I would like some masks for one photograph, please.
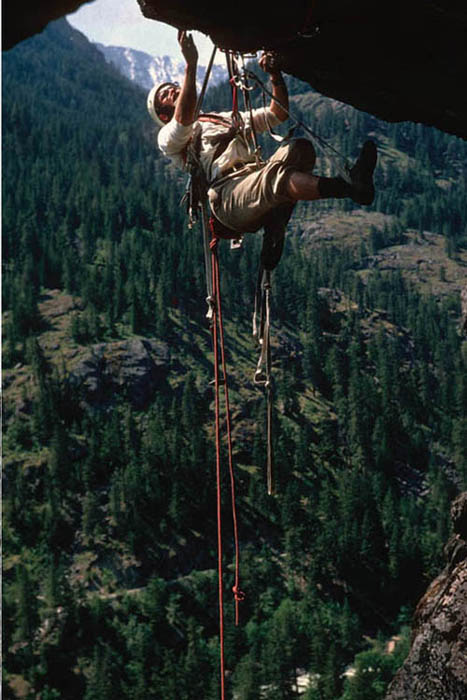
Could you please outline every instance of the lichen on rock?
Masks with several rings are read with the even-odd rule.
[[[404,664],[393,679],[386,696],[386,700],[465,700],[467,696],[467,491],[456,498],[451,507],[451,517],[453,528],[453,534],[445,548],[448,564],[441,574],[434,580],[420,601],[416,609],[413,622],[411,650]]]

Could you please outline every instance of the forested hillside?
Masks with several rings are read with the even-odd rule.
[[[4,381],[3,564],[4,698],[213,700],[219,697],[216,556],[215,460],[213,435],[212,354],[205,305],[204,265],[200,231],[188,230],[181,202],[186,179],[156,153],[154,128],[145,110],[145,94],[117,74],[82,36],[62,20],[3,56],[3,377]],[[421,593],[443,565],[443,547],[449,535],[449,503],[467,484],[467,354],[459,332],[460,292],[467,264],[467,142],[415,124],[390,125],[321,97],[290,80],[293,111],[351,159],[369,134],[379,147],[375,205],[364,210],[344,200],[297,207],[280,264],[273,276],[274,438],[278,494],[269,498],[265,484],[264,396],[252,383],[257,356],[250,329],[260,238],[251,235],[240,252],[221,248],[225,331],[230,371],[241,554],[241,587],[246,593],[236,628],[229,594],[233,580],[229,485],[224,481],[227,696],[241,700],[294,698],[300,691],[307,700],[379,700],[407,650],[411,613]],[[207,108],[225,107],[229,93],[224,85],[208,93]],[[390,654],[386,643],[395,636],[397,649]]]

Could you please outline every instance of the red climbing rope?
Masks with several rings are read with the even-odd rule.
[[[212,334],[213,340],[214,362],[215,394],[215,422],[216,444],[216,479],[217,501],[217,526],[218,548],[218,580],[219,614],[220,656],[221,692],[221,699],[224,700],[225,696],[225,670],[224,647],[224,621],[223,588],[222,543],[221,491],[221,475],[220,468],[221,464],[220,443],[220,418],[219,395],[218,338],[217,310],[214,304],[212,323]],[[216,269],[218,266],[216,246],[217,242],[214,238],[210,245],[211,253],[212,276],[213,282],[213,296],[215,300],[217,296],[216,283],[217,274]]]
[[[224,389],[226,409],[226,426],[231,494],[233,528],[235,551],[235,581],[233,589],[235,600],[235,624],[238,625],[239,621],[239,607],[238,603],[244,599],[244,594],[239,588],[239,548],[238,527],[236,506],[235,487],[235,475],[233,465],[231,429],[229,394],[225,355],[224,344],[224,337],[221,302],[219,268],[217,254],[216,255],[216,265],[214,281],[217,301],[220,342],[222,369],[223,368]]]
[[[231,425],[228,381],[225,356],[224,337],[220,284],[219,264],[217,251],[218,241],[211,222],[212,239],[210,243],[212,273],[213,295],[214,300],[212,326],[214,361],[215,396],[216,454],[217,521],[218,549],[219,616],[220,649],[221,687],[221,698],[224,700],[225,692],[224,623],[222,545],[222,513],[221,490],[221,449],[220,426],[219,373],[219,354],[222,365],[226,416],[226,427],[231,494],[232,515],[235,552],[235,579],[233,589],[235,604],[235,625],[239,624],[239,604],[245,597],[239,586],[239,548],[238,525],[235,492],[235,475],[233,466]]]

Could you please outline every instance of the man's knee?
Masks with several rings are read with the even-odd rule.
[[[300,162],[299,169],[304,169],[302,170],[308,171],[312,170],[315,164],[316,160],[316,153],[313,144],[307,139],[303,138],[299,138],[294,141],[294,148],[297,149],[297,153],[299,157]]]

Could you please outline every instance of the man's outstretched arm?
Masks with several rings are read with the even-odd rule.
[[[178,39],[186,64],[185,74],[183,84],[175,105],[174,117],[177,122],[185,126],[191,125],[194,120],[197,100],[196,79],[198,56],[198,51],[191,35],[181,30],[178,35]]]
[[[259,61],[259,65],[265,72],[269,73],[271,82],[273,99],[271,99],[270,108],[271,112],[282,122],[288,118],[288,111],[289,103],[287,86],[280,70],[273,55],[266,52],[261,57]]]

